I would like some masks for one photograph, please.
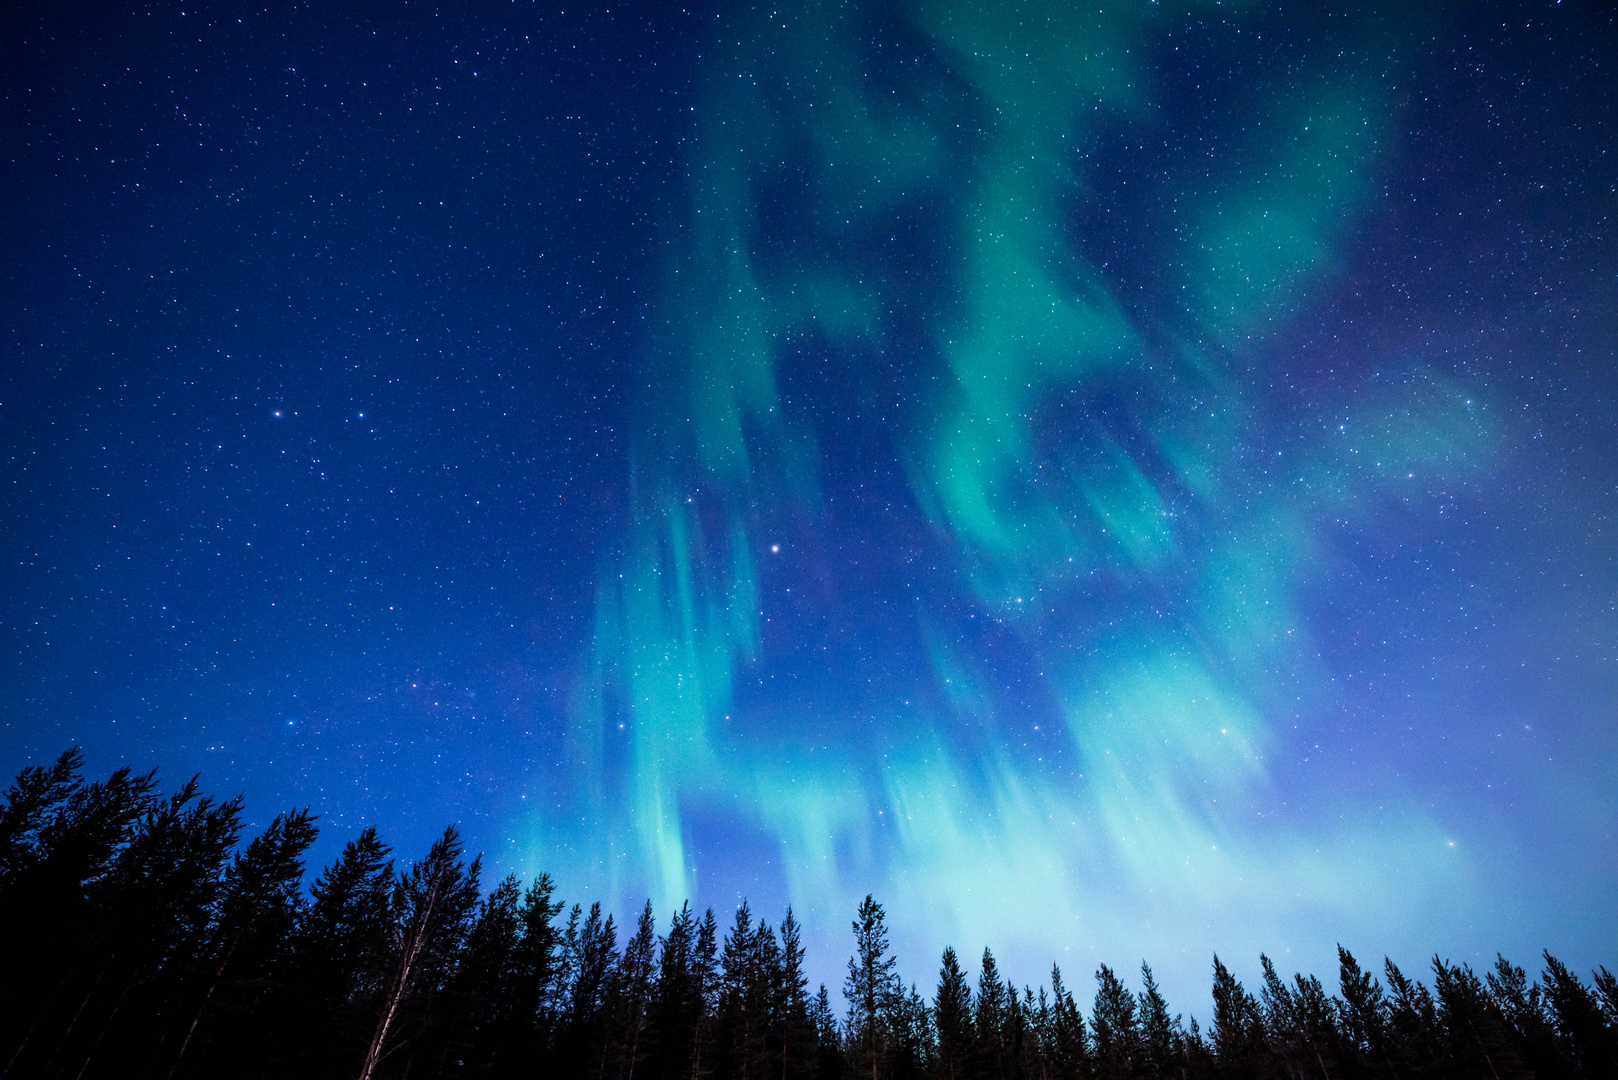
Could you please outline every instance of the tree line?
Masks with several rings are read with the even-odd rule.
[[[868,896],[858,909],[840,1010],[824,985],[809,992],[800,926],[789,909],[777,924],[741,905],[722,928],[714,912],[684,905],[660,924],[648,902],[625,939],[599,904],[566,906],[546,874],[525,885],[509,876],[484,889],[480,857],[468,857],[453,826],[419,860],[401,865],[373,828],[364,829],[305,889],[305,858],[317,829],[308,809],[289,811],[242,844],[241,802],[203,795],[195,779],[164,795],[154,774],[125,769],[86,783],[77,750],[19,773],[0,810],[0,1074],[9,1077],[334,1077],[368,1080],[478,1076],[642,1080],[1146,1080],[1618,1077],[1618,981],[1603,966],[1586,982],[1547,952],[1537,980],[1503,958],[1485,973],[1434,958],[1429,986],[1386,960],[1379,978],[1340,947],[1336,994],[1312,974],[1284,978],[1266,956],[1256,995],[1213,958],[1213,1012],[1207,1029],[1172,1012],[1144,963],[1135,991],[1104,965],[1087,1015],[1054,965],[1047,985],[1034,989],[1003,979],[986,948],[973,981],[953,949],[945,949],[930,997],[898,974],[881,906]]]

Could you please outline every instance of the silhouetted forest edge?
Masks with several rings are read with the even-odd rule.
[[[9,1077],[550,1077],[628,1080],[1108,1080],[1120,1078],[1483,1078],[1618,1077],[1618,980],[1602,966],[1586,982],[1547,952],[1537,981],[1503,958],[1483,974],[1433,958],[1430,986],[1385,960],[1380,978],[1340,947],[1336,994],[1312,974],[1284,979],[1266,956],[1256,996],[1213,957],[1213,1013],[1207,1029],[1172,1012],[1144,964],[1136,992],[1104,965],[1087,1015],[1053,966],[1048,986],[1019,988],[1001,976],[985,948],[974,985],[952,949],[945,949],[930,996],[896,972],[881,905],[868,896],[857,911],[840,1016],[825,985],[809,992],[800,929],[789,908],[778,925],[740,906],[723,932],[714,913],[684,906],[659,925],[649,902],[622,947],[612,916],[555,899],[552,879],[503,879],[484,892],[480,857],[467,858],[453,826],[418,860],[401,867],[373,827],[363,831],[304,889],[305,856],[318,831],[309,809],[288,811],[243,845],[240,799],[216,801],[192,782],[164,795],[154,774],[124,769],[87,783],[75,749],[50,766],[23,768],[0,809],[0,917],[6,930],[0,1010],[0,1074]]]

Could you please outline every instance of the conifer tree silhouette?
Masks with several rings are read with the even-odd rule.
[[[1096,973],[1097,988],[1092,1015],[1096,1076],[1105,1080],[1125,1080],[1137,1074],[1136,1066],[1141,1056],[1141,1041],[1136,1012],[1136,1000],[1107,965],[1101,965]]]
[[[1426,987],[1406,977],[1391,959],[1385,957],[1384,972],[1390,994],[1389,1017],[1392,1069],[1398,1075],[1433,1075],[1441,1068],[1442,1060],[1439,1038],[1439,1022],[1436,1002]]]
[[[1546,994],[1565,1056],[1581,1076],[1618,1076],[1618,1033],[1602,1014],[1595,995],[1563,964],[1546,950],[1543,954],[1546,964],[1544,979]]]
[[[1258,1000],[1215,957],[1211,1035],[1172,1012],[1146,962],[1135,994],[1104,964],[1088,1020],[1053,964],[1048,987],[1017,987],[986,948],[974,992],[953,948],[944,949],[932,1001],[903,981],[889,948],[884,909],[868,895],[858,908],[841,1022],[824,985],[808,997],[802,930],[791,908],[777,925],[742,904],[722,945],[714,913],[681,906],[660,938],[649,902],[620,953],[613,918],[598,904],[565,908],[544,874],[526,888],[512,875],[481,894],[479,859],[466,860],[453,826],[402,876],[374,828],[363,831],[304,891],[302,862],[316,831],[308,808],[285,813],[240,847],[240,801],[205,797],[195,779],[160,799],[152,776],[121,769],[104,782],[85,784],[73,751],[21,772],[0,805],[0,911],[20,927],[3,959],[7,1076],[27,1077],[396,1078],[547,1075],[562,1080],[1260,1080],[1612,1079],[1618,1072],[1618,981],[1602,966],[1587,984],[1548,952],[1538,981],[1502,956],[1483,974],[1434,958],[1430,989],[1386,959],[1380,982],[1339,945],[1336,997],[1312,974],[1283,978],[1266,955]]]
[[[305,854],[318,832],[308,807],[281,814],[235,858],[226,874],[203,961],[211,972],[169,1070],[170,1079],[177,1073],[221,984],[234,962],[238,975],[255,980],[259,997],[294,933],[305,903],[301,890]],[[256,1002],[235,1002],[236,1009],[251,1011]]]
[[[896,962],[888,953],[888,936],[883,908],[869,893],[861,903],[852,926],[855,942],[855,953],[849,958],[844,994],[849,1006],[848,1024],[851,1048],[855,1048],[855,1067],[858,1075],[870,1075],[873,1080],[879,1080],[879,1069],[886,1035],[884,1023]]]
[[[1262,1018],[1257,1002],[1241,985],[1216,956],[1214,962],[1212,1047],[1221,1077],[1238,1078],[1256,1077],[1265,1072],[1267,1049]]]
[[[982,955],[977,988],[974,1000],[973,1031],[974,1060],[973,1071],[979,1077],[998,1078],[1004,1075],[1007,1064],[1005,1038],[1008,1003],[1005,986],[1000,980],[998,967],[991,951],[986,947]]]
[[[396,882],[392,905],[392,970],[384,990],[376,1026],[359,1073],[360,1080],[370,1080],[391,1045],[404,1011],[419,989],[427,997],[436,987],[437,979],[460,943],[468,915],[478,899],[479,859],[467,867],[462,860],[462,845],[456,828],[450,825],[425,856]]]
[[[1346,1066],[1352,1075],[1378,1075],[1392,1068],[1388,1042],[1388,1006],[1381,984],[1368,972],[1363,971],[1350,952],[1338,944],[1340,997],[1337,1006],[1340,1028],[1340,1041]]]
[[[1052,1077],[1056,1080],[1077,1080],[1090,1077],[1092,1070],[1089,1038],[1083,1016],[1074,999],[1063,983],[1059,967],[1053,963],[1051,977],[1052,1007],[1050,1061]]]
[[[947,946],[943,951],[934,1008],[939,1058],[942,1080],[967,1080],[973,1055],[973,1007],[971,991],[953,948]]]
[[[779,972],[774,1008],[779,1018],[780,1080],[800,1080],[807,1075],[812,1065],[816,1037],[808,1015],[807,980],[803,967],[805,950],[802,940],[802,930],[789,905],[780,928],[780,949]]]
[[[1184,1055],[1183,1038],[1178,1017],[1170,1017],[1166,1001],[1158,987],[1149,965],[1143,961],[1141,969],[1142,989],[1138,996],[1137,1018],[1139,1022],[1140,1066],[1137,1070],[1139,1075],[1158,1080],[1174,1075],[1176,1061]]]

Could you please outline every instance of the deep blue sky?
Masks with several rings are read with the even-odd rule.
[[[452,819],[497,872],[551,870],[571,899],[795,906],[808,919],[818,977],[833,980],[855,900],[886,899],[906,973],[926,985],[940,944],[996,949],[1017,979],[1151,960],[1192,1010],[1214,949],[1255,970],[1259,948],[1327,975],[1334,942],[1419,967],[1432,951],[1479,964],[1549,946],[1579,966],[1612,961],[1618,941],[1618,441],[1615,32],[1593,5],[1457,6],[1397,17],[1292,5],[1158,7],[1082,20],[1062,5],[767,8],[325,5],[250,11],[173,3],[138,8],[20,4],[0,24],[3,623],[0,747],[9,770],[81,744],[96,773],[129,762],[245,798],[255,821],[306,802],[323,816],[322,855],[371,822],[409,858]]]

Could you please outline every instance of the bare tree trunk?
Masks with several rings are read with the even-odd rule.
[[[641,1025],[637,1024],[634,1036],[631,1042],[629,1057],[629,1065],[626,1080],[633,1080],[633,1076],[638,1050],[638,1043]]]
[[[56,987],[41,1005],[28,1032],[4,1067],[0,1069],[0,1077],[7,1076],[38,1031],[51,1006],[66,987],[69,980],[75,972],[75,966],[69,965]]]
[[[113,1010],[104,1024],[101,1031],[76,1076],[75,1080],[81,1080],[106,1034],[114,1022],[127,996],[131,984],[127,983],[125,988]]]
[[[173,1080],[190,1042],[240,940],[239,936],[231,944],[220,964],[190,1026],[168,1074],[168,1080]]]
[[[379,1061],[392,1024],[405,997],[412,969],[425,943],[427,928],[437,902],[442,882],[441,872],[434,880],[423,907],[416,915],[403,943],[399,966],[390,984],[376,1031],[367,1050],[359,1080],[370,1080]]]
[[[59,1054],[63,1051],[99,986],[110,970],[117,957],[116,952],[107,961],[87,992],[84,998],[67,1027],[63,1032],[45,1063],[43,1072],[48,1072]],[[16,1054],[21,1055],[21,1046]],[[10,1064],[6,1069],[9,1075]],[[17,1058],[13,1057],[13,1065]]]

